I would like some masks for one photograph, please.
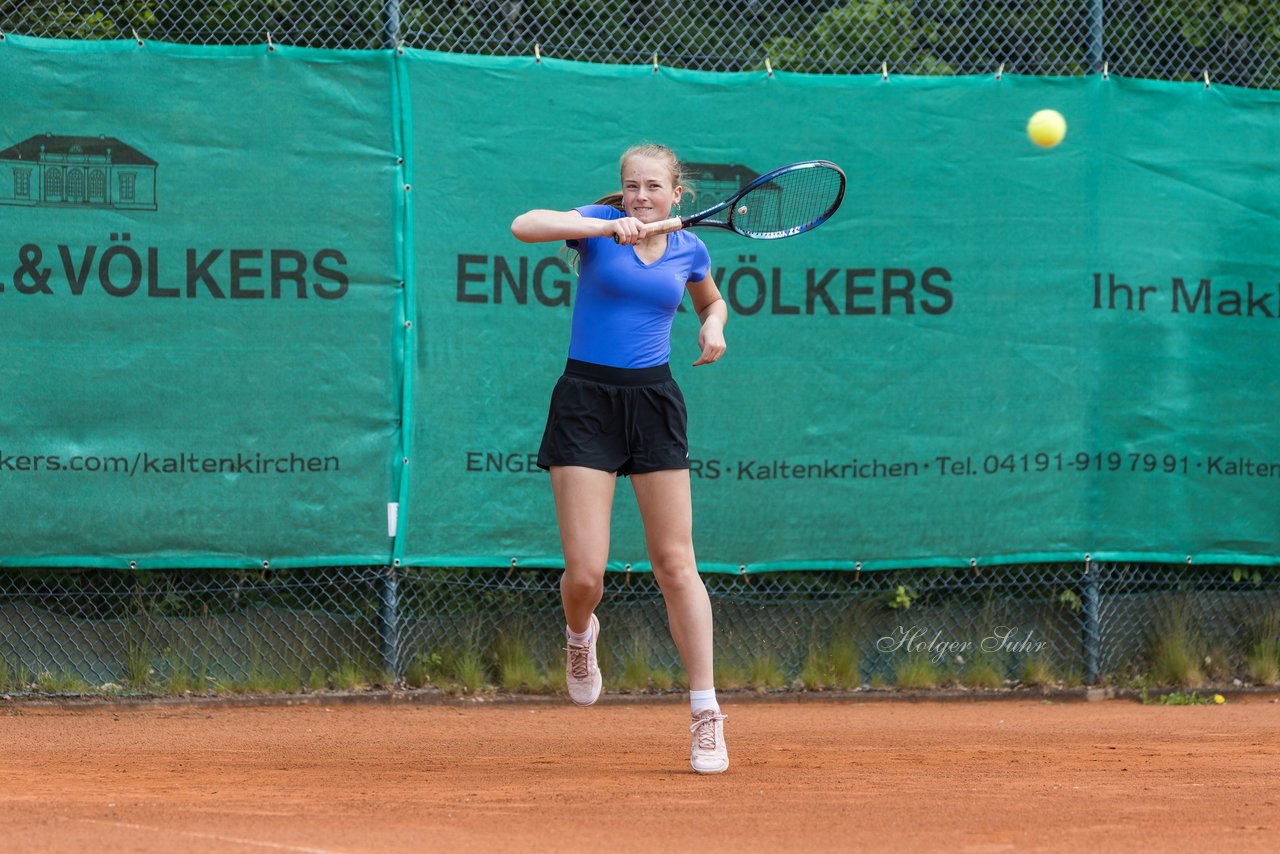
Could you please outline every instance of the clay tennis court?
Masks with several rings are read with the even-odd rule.
[[[575,851],[1143,851],[1274,851],[1280,835],[1280,707],[1274,694],[1234,696],[1223,706],[1156,706],[1121,700],[1090,702],[1066,699],[936,700],[727,700],[733,768],[721,777],[699,777],[688,770],[683,703],[606,701],[587,710],[559,701],[440,703],[312,701],[304,705],[167,703],[85,707],[10,703],[0,706],[0,848],[16,851],[244,852]]]

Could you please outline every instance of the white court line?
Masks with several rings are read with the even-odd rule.
[[[131,823],[80,818],[75,820],[83,822],[106,825],[115,827],[166,833],[174,833],[185,836],[266,848],[283,851],[300,852],[307,854],[343,854],[335,850],[290,845],[279,843],[225,836],[194,831],[185,831]]]

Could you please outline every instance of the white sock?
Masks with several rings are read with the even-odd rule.
[[[568,641],[573,643],[584,644],[589,643],[591,636],[591,629],[589,625],[586,632],[579,634],[572,631],[567,625],[566,630]]]
[[[689,695],[691,707],[691,712],[695,713],[707,709],[712,709],[716,714],[720,714],[720,709],[716,697],[716,690],[713,688],[707,690],[697,691],[690,690]]]

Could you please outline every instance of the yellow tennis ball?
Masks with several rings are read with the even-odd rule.
[[[1047,109],[1036,112],[1027,123],[1027,133],[1032,142],[1039,146],[1046,148],[1054,147],[1062,141],[1065,135],[1067,127],[1065,120],[1061,114],[1055,110]]]
[[[1216,704],[1223,704],[1227,701],[1224,696],[1220,694],[1215,694],[1213,697],[1213,702]]]

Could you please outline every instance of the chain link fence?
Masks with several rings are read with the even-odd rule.
[[[402,46],[474,54],[545,56],[602,63],[645,63],[717,71],[774,69],[827,74],[994,74],[1078,75],[1101,72],[1173,80],[1203,79],[1258,88],[1280,87],[1280,5],[1268,0],[1213,5],[1189,0],[449,0],[386,2],[189,0],[185,2],[0,0],[0,32],[68,39],[147,39],[198,44],[274,43],[355,49]],[[0,693],[27,694],[315,691],[396,684],[474,691],[484,685],[554,691],[562,641],[557,573],[535,570],[347,568],[312,570],[125,572],[98,570],[1,570],[0,575]],[[1280,662],[1280,571],[1273,569],[1091,564],[853,573],[798,572],[706,577],[716,614],[718,683],[725,687],[823,687],[1112,683],[1221,684],[1274,682]],[[610,574],[606,583],[602,656],[612,690],[644,690],[679,685],[679,662],[666,627],[660,591],[649,575]]]
[[[306,692],[392,686],[462,692],[493,690],[552,692],[563,689],[563,626],[556,570],[347,568],[313,570],[209,571],[9,570],[0,571],[0,694],[123,695]],[[721,688],[773,689],[1073,687],[1085,685],[1194,687],[1275,684],[1280,678],[1280,568],[1202,567],[1131,564],[1057,564],[864,572],[803,571],[706,577],[715,613],[717,682]],[[607,690],[640,692],[681,687],[681,667],[667,627],[661,591],[650,574],[609,573],[599,615],[603,626],[601,657]]]
[[[832,74],[974,75],[999,72],[1069,76],[1108,71],[1125,76],[1177,80],[1203,79],[1264,89],[1280,86],[1280,5],[1271,0],[1208,4],[1197,0],[753,0],[380,0],[365,2],[322,0],[186,0],[181,2],[0,0],[0,31],[66,39],[148,39],[199,44],[275,43],[334,48],[376,48],[394,45],[473,54],[545,56],[602,63],[646,63],[718,71],[766,69]]]

